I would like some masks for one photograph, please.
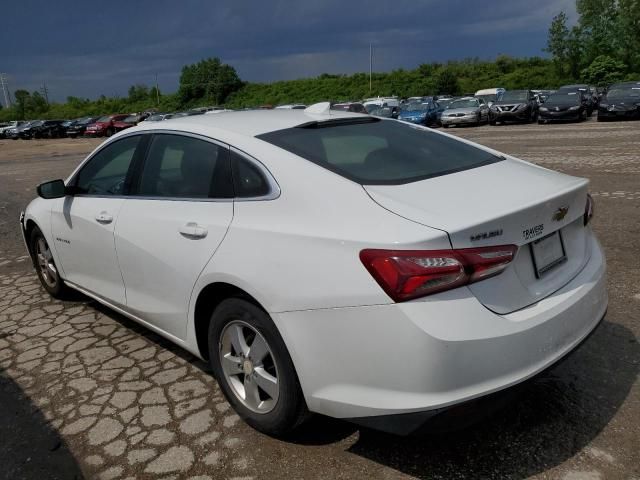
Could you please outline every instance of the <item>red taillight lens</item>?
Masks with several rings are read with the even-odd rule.
[[[388,295],[395,301],[402,301],[420,297],[450,289],[491,277],[502,272],[515,256],[518,248],[514,245],[451,250],[419,251],[408,251],[367,249],[360,252],[360,258],[363,264]]]
[[[584,224],[585,226],[589,223],[592,218],[594,214],[594,202],[592,196],[589,194],[587,194],[587,198],[584,215]]]

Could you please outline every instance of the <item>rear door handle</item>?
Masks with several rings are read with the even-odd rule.
[[[107,212],[105,211],[101,211],[95,218],[98,222],[104,224],[108,224],[112,222],[114,217]]]
[[[188,238],[203,238],[207,236],[208,230],[204,226],[200,225],[195,222],[189,222],[181,227],[179,230],[180,234]]]

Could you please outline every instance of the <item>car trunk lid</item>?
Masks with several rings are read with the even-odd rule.
[[[568,283],[581,269],[587,261],[587,239],[583,223],[588,181],[552,171],[513,159],[507,159],[501,162],[421,181],[400,185],[373,185],[364,187],[372,199],[381,206],[405,218],[447,232],[454,249],[513,244],[519,247],[518,253],[510,266],[501,275],[473,284],[468,287],[484,305],[497,313],[504,314],[532,304]],[[543,263],[541,248],[549,244],[551,253],[555,247],[564,249],[566,259],[539,275],[539,269],[546,265],[536,265],[535,256]],[[560,233],[546,242],[533,243],[555,233]]]

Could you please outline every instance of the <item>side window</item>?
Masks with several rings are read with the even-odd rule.
[[[229,165],[228,147],[219,146],[210,142],[187,136],[171,134],[155,134],[152,140],[142,171],[137,195],[156,197],[191,198],[228,198],[232,196],[233,189]]]
[[[259,168],[242,156],[232,151],[231,153],[232,159],[235,195],[236,197],[241,198],[259,197],[266,195],[270,192],[270,187],[268,182]]]
[[[98,195],[123,195],[125,180],[141,136],[132,136],[111,143],[94,155],[80,171],[76,179],[75,185],[80,193]]]

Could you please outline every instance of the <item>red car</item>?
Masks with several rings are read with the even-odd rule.
[[[130,115],[122,120],[114,122],[113,126],[116,133],[117,132],[129,128],[136,125],[147,117],[144,115]]]
[[[124,114],[114,114],[101,117],[93,124],[88,125],[84,133],[84,136],[108,137],[114,134],[116,130],[114,126],[115,123],[123,120],[130,115]]]

